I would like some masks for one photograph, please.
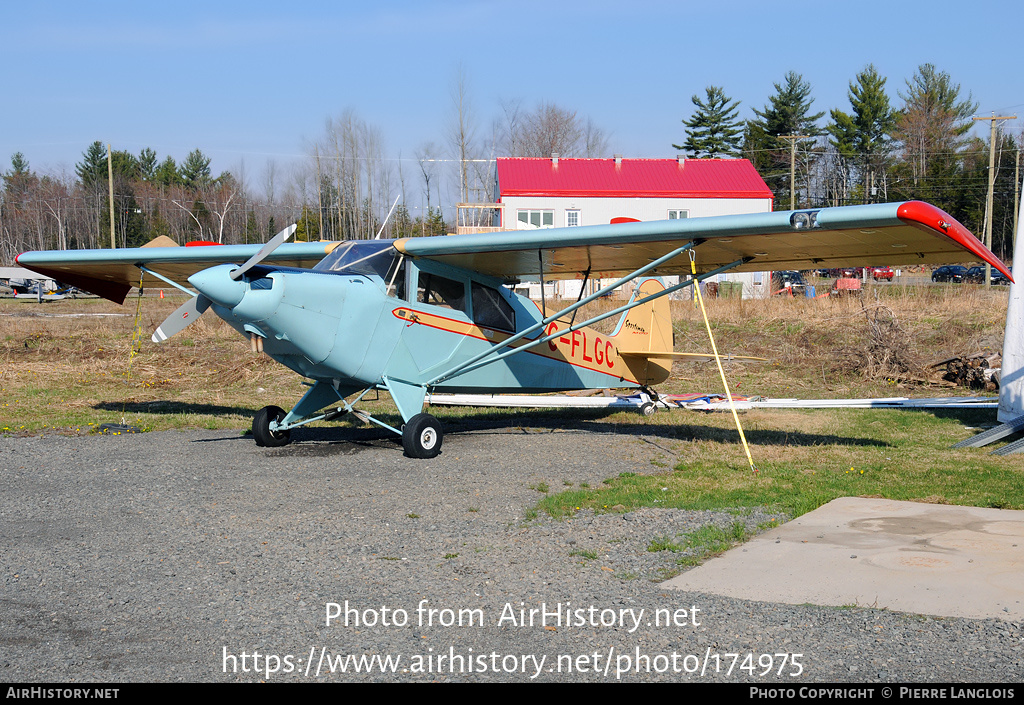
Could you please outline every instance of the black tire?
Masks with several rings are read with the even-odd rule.
[[[402,441],[406,456],[413,458],[434,458],[440,453],[443,439],[443,432],[440,422],[434,417],[425,413],[414,415],[403,428]]]
[[[639,411],[642,416],[647,417],[653,416],[656,410],[656,405],[652,402],[645,402],[639,407]]]
[[[267,406],[257,412],[252,425],[252,433],[257,445],[263,447],[280,447],[290,443],[290,430],[273,432],[268,428],[271,420],[280,421],[287,415],[281,408],[274,406]]]

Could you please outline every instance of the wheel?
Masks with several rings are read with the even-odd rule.
[[[642,416],[648,417],[654,415],[656,408],[655,404],[649,401],[644,403],[639,407],[639,411]]]
[[[280,421],[287,415],[281,408],[274,406],[267,406],[258,411],[253,421],[252,428],[253,436],[257,445],[263,447],[277,447],[287,445],[290,441],[290,431],[271,431],[269,427],[271,420]]]
[[[425,413],[420,413],[411,418],[403,428],[402,441],[406,456],[413,458],[433,458],[439,454],[443,439],[443,432],[440,422],[434,417]]]

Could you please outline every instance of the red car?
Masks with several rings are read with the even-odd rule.
[[[874,267],[871,271],[872,276],[875,281],[883,280],[892,281],[894,277],[894,272],[892,268],[888,266],[883,266],[881,267]]]

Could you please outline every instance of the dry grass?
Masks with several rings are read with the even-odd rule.
[[[289,408],[305,390],[297,376],[264,356],[251,354],[246,341],[211,313],[161,347],[149,342],[150,332],[184,300],[179,296],[162,299],[148,295],[142,300],[140,322],[143,333],[136,357],[129,356],[137,301],[130,299],[123,307],[96,298],[39,305],[0,299],[0,429],[25,432],[57,427],[66,432],[125,418],[153,429],[193,426],[245,428],[255,410],[269,403]],[[868,287],[862,299],[709,300],[706,305],[720,351],[769,358],[765,363],[733,363],[727,367],[734,393],[799,397],[930,396],[949,393],[945,387],[930,387],[917,379],[922,365],[935,359],[1001,347],[1007,292],[963,286]],[[704,352],[710,349],[700,311],[687,301],[672,302],[677,351]],[[668,392],[720,391],[721,385],[712,363],[678,363],[670,380],[661,389]],[[604,299],[579,314],[587,317],[622,303]]]
[[[122,307],[97,299],[39,304],[0,301],[0,385],[4,389],[0,407],[0,428],[28,431],[54,427],[73,431],[125,418],[150,428],[193,426],[245,426],[254,409],[271,402],[289,405],[302,388],[296,376],[264,356],[252,356],[245,341],[215,316],[205,316],[171,343],[159,347],[148,340],[152,330],[184,300],[179,298],[160,299],[148,296],[143,299],[140,320],[143,333],[135,357],[130,355],[136,303],[130,300]],[[119,314],[112,317],[95,314]]]
[[[927,395],[929,384],[924,380],[926,366],[939,359],[981,351],[1001,352],[1007,297],[1006,289],[987,291],[977,287],[870,287],[858,298],[735,300],[709,300],[708,312],[720,351],[769,358],[769,363],[733,364],[737,392],[767,396],[819,396],[825,398],[876,396],[891,396],[896,388],[903,395]],[[708,351],[709,346],[703,320],[690,303],[673,303],[677,350]],[[678,365],[673,376],[708,385],[715,374],[709,365]]]

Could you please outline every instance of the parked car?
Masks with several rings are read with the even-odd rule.
[[[808,285],[801,272],[794,270],[772,271],[771,282],[771,291],[773,294],[780,293],[788,289],[791,294],[796,295],[804,295],[806,289]]]
[[[934,270],[931,276],[932,282],[947,282],[962,283],[968,270],[964,267],[959,265],[947,265]]]
[[[985,279],[985,266],[974,266],[967,270],[964,276],[964,281],[971,283],[984,283]],[[991,269],[991,280],[992,284],[1008,285],[1009,281],[1002,273],[995,269]]]
[[[892,281],[894,277],[894,272],[892,268],[888,266],[883,266],[879,267],[875,267],[871,268],[871,273],[874,280],[877,281],[883,280]]]

